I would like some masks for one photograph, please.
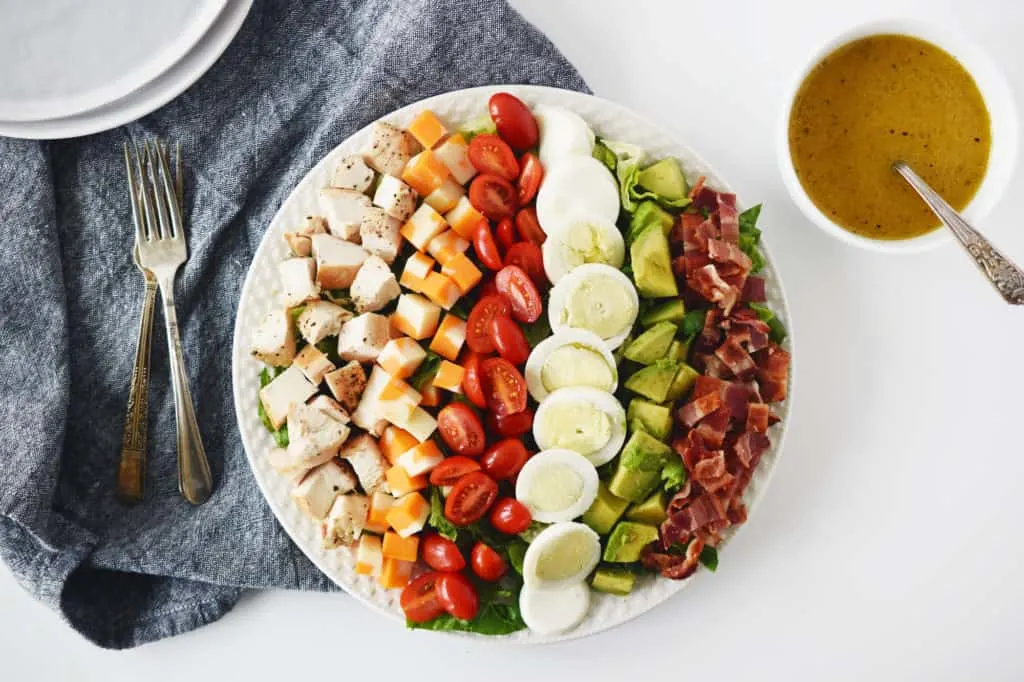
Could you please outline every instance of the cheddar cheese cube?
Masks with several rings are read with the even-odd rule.
[[[380,537],[375,535],[361,535],[357,549],[355,570],[357,574],[366,575],[379,575],[382,569],[383,563],[382,541]]]
[[[448,277],[441,273],[435,272],[431,272],[424,281],[423,286],[423,294],[435,304],[446,310],[450,310],[455,304],[461,296],[461,292],[458,286]]]
[[[424,200],[427,204],[438,212],[443,214],[446,213],[455,207],[459,199],[465,195],[465,189],[459,184],[449,177],[441,186],[429,194],[425,196]]]
[[[435,151],[435,155],[446,165],[452,176],[459,184],[464,185],[475,175],[477,171],[470,161],[468,153],[468,144],[461,134],[453,134],[443,144],[439,145]]]
[[[422,475],[413,477],[408,474],[403,467],[396,464],[386,472],[386,480],[389,486],[391,493],[394,497],[401,497],[415,491],[427,488],[429,484],[427,477]]]
[[[403,379],[412,375],[426,357],[426,352],[419,343],[409,337],[403,336],[396,339],[391,339],[385,345],[377,359],[377,363],[389,374],[393,377]]]
[[[441,393],[439,389],[429,383],[428,385],[424,386],[421,392],[421,407],[435,407],[440,405],[441,401]]]
[[[388,459],[389,463],[393,465],[397,463],[399,457],[407,451],[418,444],[418,441],[410,434],[406,431],[393,425],[386,428],[379,439],[378,444],[384,456]]]
[[[378,490],[373,493],[370,499],[370,507],[366,524],[366,529],[375,533],[380,534],[384,533],[388,526],[386,518],[387,514],[394,505],[395,498],[389,493]]]
[[[462,393],[462,383],[465,372],[464,368],[447,360],[443,360],[437,373],[432,382],[434,386],[456,393]]]
[[[428,473],[444,460],[444,455],[433,440],[426,440],[401,455],[398,461],[398,465],[405,469],[411,477]]]
[[[398,500],[387,515],[387,522],[400,537],[408,537],[422,530],[425,525],[430,513],[430,504],[419,492],[411,492]]]
[[[397,329],[413,339],[420,340],[431,337],[436,331],[440,318],[441,312],[440,307],[423,296],[418,294],[404,294],[399,297],[395,312],[391,318],[391,324]]]
[[[444,217],[428,204],[421,204],[400,229],[401,235],[411,243],[418,251],[424,251],[432,238],[444,231],[448,227]]]
[[[458,287],[462,294],[466,294],[482,280],[482,271],[463,253],[459,253],[447,261],[442,267],[442,274],[449,277]]]
[[[411,158],[402,173],[402,179],[421,196],[426,196],[440,188],[449,177],[449,172],[446,166],[428,149]]]
[[[429,346],[430,350],[447,359],[453,361],[457,360],[460,351],[465,341],[466,335],[466,322],[449,312],[441,322]]]
[[[443,265],[447,263],[457,255],[465,253],[470,246],[470,242],[462,237],[453,230],[447,230],[433,238],[428,245],[427,250],[430,255],[439,263]]]
[[[418,552],[419,538],[415,535],[408,537],[403,537],[397,533],[392,531],[387,531],[384,536],[382,547],[382,551],[383,557],[405,561],[412,562],[416,561]]]
[[[472,240],[477,227],[482,223],[486,223],[486,219],[477,209],[473,207],[468,198],[461,196],[455,206],[445,214],[444,218],[454,231],[467,240]]]
[[[428,150],[432,148],[447,135],[449,131],[433,112],[428,109],[418,114],[409,125],[407,129],[413,136],[424,148]]]
[[[407,583],[411,575],[414,563],[395,559],[384,558],[381,573],[378,579],[378,584],[382,587],[388,589],[394,589],[403,588]]]

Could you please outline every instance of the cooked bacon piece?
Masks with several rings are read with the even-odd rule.
[[[766,283],[764,278],[753,276],[747,278],[743,291],[742,300],[750,302],[766,302]]]
[[[767,437],[762,433],[751,431],[747,431],[737,439],[734,449],[736,455],[746,468],[751,469],[756,467],[757,463],[764,452],[769,447],[770,443]]]
[[[733,244],[737,244],[739,240],[739,234],[738,211],[735,204],[736,198],[735,194],[727,193],[719,193],[717,197],[718,216],[722,238],[725,241]]]
[[[708,447],[715,448],[722,448],[729,425],[729,411],[726,409],[719,409],[705,417],[695,428],[694,432],[699,434]]]
[[[734,273],[730,271],[729,275],[748,274],[752,266],[752,262],[749,256],[741,250],[737,244],[718,239],[709,239],[707,242],[707,252],[711,259],[717,263],[724,264],[731,264],[737,267],[738,271]],[[720,274],[725,274],[720,269]]]
[[[712,393],[694,399],[679,409],[677,414],[681,422],[690,427],[694,426],[702,419],[721,407],[722,403],[722,398],[720,394]]]
[[[663,546],[668,547],[700,530],[709,530],[716,532],[727,526],[726,508],[721,499],[712,493],[705,492],[689,501],[679,510],[669,514],[661,526],[661,535]]]
[[[702,375],[697,377],[694,384],[691,397],[695,398],[712,393],[717,393],[721,394],[725,387],[727,382],[717,378]]]
[[[769,426],[769,421],[771,414],[769,406],[763,403],[750,403],[747,407],[747,412],[745,428],[746,431],[758,433],[765,433]]]
[[[720,347],[713,354],[726,365],[734,375],[741,379],[751,378],[757,370],[757,366],[751,356],[743,347],[735,336],[730,335]]]
[[[730,382],[724,388],[722,393],[723,397],[723,409],[728,415],[733,420],[734,424],[742,424],[747,418],[747,412],[750,404],[754,397],[750,387],[747,383],[735,382]]]
[[[721,277],[713,263],[694,270],[687,272],[687,285],[708,301],[719,304],[727,316],[737,302],[741,292],[732,286]]]
[[[757,377],[764,402],[771,403],[786,400],[790,358],[790,354],[776,344],[770,344],[767,348],[757,353],[756,361],[758,366]]]
[[[666,578],[679,580],[687,578],[695,572],[702,552],[705,546],[704,541],[696,537],[689,544],[683,554],[660,552],[655,551],[653,546],[646,548],[641,558],[642,564],[649,569],[658,571]]]
[[[706,312],[704,325],[701,331],[697,337],[695,345],[697,350],[709,353],[715,349],[721,342],[724,336],[721,326],[721,311],[716,308],[712,308]]]

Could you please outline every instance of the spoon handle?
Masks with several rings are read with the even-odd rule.
[[[893,169],[907,181],[940,219],[953,233],[964,248],[972,257],[979,268],[1007,302],[1011,304],[1024,304],[1024,272],[990,243],[904,162],[900,161],[893,164]]]

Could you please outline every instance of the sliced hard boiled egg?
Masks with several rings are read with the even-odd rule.
[[[623,265],[625,258],[625,246],[622,234],[614,223],[595,215],[578,214],[557,220],[557,226],[547,231],[548,236],[543,245],[543,262],[546,275],[551,282],[555,283],[573,269],[581,265],[592,263],[603,263],[618,269]]]
[[[583,620],[589,608],[590,600],[590,587],[584,582],[577,582],[561,588],[553,589],[524,585],[520,591],[519,600],[521,614],[526,625],[532,631],[543,635],[557,634],[574,628]]]
[[[546,589],[564,588],[583,581],[598,564],[601,550],[599,535],[585,524],[573,522],[555,523],[541,531],[529,545],[524,556],[523,573],[525,586]]]
[[[569,387],[557,390],[547,396],[537,409],[533,425],[533,434],[538,447],[544,450],[557,448],[571,450],[582,455],[596,467],[606,463],[615,457],[622,448],[626,433],[626,413],[621,404],[609,393],[591,387]]]
[[[539,104],[534,109],[534,116],[538,124],[540,136],[539,147],[539,159],[546,170],[557,161],[570,156],[591,156],[595,142],[595,135],[585,121],[575,112],[561,107]]]
[[[529,459],[519,472],[515,485],[516,498],[529,509],[534,520],[543,523],[555,523],[574,519],[582,515],[590,506],[596,497],[598,489],[598,477],[595,466],[579,453],[569,449],[550,449],[539,452]]]
[[[525,377],[529,393],[538,403],[543,401],[549,393],[565,387],[576,386],[587,386],[611,393],[617,389],[617,369],[615,359],[604,341],[591,331],[584,329],[566,329],[556,333],[539,343],[530,354],[525,367]]]
[[[571,215],[591,215],[604,221],[614,223],[618,217],[620,204],[618,186],[610,171],[599,161],[588,155],[566,157],[549,166],[545,164],[545,175],[537,195],[536,206],[538,221],[545,233],[551,234]]]
[[[559,281],[551,290],[549,306],[549,319],[551,328],[555,333],[569,328],[589,330],[604,340],[610,349],[616,349],[627,337],[636,319],[639,309],[639,299],[635,286],[626,275],[616,268],[604,264],[592,263],[577,267]]]

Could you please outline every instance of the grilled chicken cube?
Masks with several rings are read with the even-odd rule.
[[[261,389],[259,395],[261,402],[270,421],[275,429],[280,429],[285,422],[293,405],[302,404],[316,393],[316,387],[308,381],[299,368],[292,365]]]
[[[324,234],[316,234],[311,237],[311,251],[315,260],[317,282],[323,290],[344,289],[350,287],[360,267],[369,254],[360,246],[335,236]]]
[[[401,294],[401,289],[398,282],[388,264],[378,256],[372,254],[362,265],[350,289],[350,293],[358,312],[375,312],[382,309]]]
[[[361,363],[369,363],[375,361],[390,338],[390,325],[387,317],[374,313],[364,313],[344,323],[338,336],[338,353],[341,358],[347,361],[355,360]]]
[[[251,353],[254,357],[271,366],[284,367],[291,364],[296,355],[296,336],[290,315],[286,309],[280,309],[269,313],[260,324],[253,336]]]
[[[284,234],[284,238],[294,256],[303,257],[309,257],[311,254],[311,236],[315,234],[327,232],[327,226],[326,221],[323,217],[317,216],[308,216],[304,225],[297,232],[288,232]]]
[[[297,326],[300,334],[310,344],[316,344],[328,336],[338,335],[343,328],[344,324],[352,318],[352,314],[340,306],[327,301],[315,301],[308,303],[297,319]]]
[[[385,485],[386,472],[389,466],[387,461],[381,452],[375,438],[366,433],[347,441],[342,447],[339,453],[340,457],[351,465],[365,493],[371,494]]]
[[[325,380],[334,398],[350,413],[356,409],[367,385],[367,378],[365,372],[359,362],[351,361],[346,365],[326,375]]]
[[[376,171],[394,176],[400,176],[407,163],[422,148],[412,135],[401,129],[386,123],[379,122],[374,125],[370,149],[363,154],[365,161]]]
[[[402,241],[400,221],[386,213],[382,208],[373,207],[367,211],[360,227],[360,231],[363,248],[369,253],[377,256],[389,264],[393,263],[399,252]]]
[[[370,168],[362,157],[354,155],[345,158],[340,162],[333,175],[331,182],[332,187],[353,190],[365,194],[371,187],[375,177],[374,171]]]
[[[324,376],[335,369],[335,365],[313,344],[307,344],[294,358],[294,363],[303,373],[309,381],[315,385],[319,385],[323,380]]]
[[[293,463],[293,468],[311,468],[327,461],[336,456],[340,447],[349,436],[350,430],[348,426],[339,422],[322,410],[303,403],[293,404],[288,414],[288,426],[289,442],[287,452]]]
[[[319,520],[326,516],[338,495],[343,495],[353,491],[359,481],[347,462],[332,459],[308,471],[291,492],[291,496],[299,507],[312,518]]]
[[[282,288],[282,295],[285,307],[294,307],[308,300],[319,298],[319,287],[314,280],[315,270],[315,261],[311,258],[290,258],[280,263],[278,267]]]
[[[400,221],[406,221],[416,208],[417,193],[400,179],[391,175],[383,175],[374,194],[373,204],[381,208],[389,215]]]
[[[357,541],[364,530],[369,511],[369,500],[367,496],[353,493],[336,497],[326,517],[321,524],[322,546],[327,549],[334,549]]]
[[[310,406],[321,410],[333,418],[340,423],[346,425],[350,423],[350,419],[349,412],[334,399],[327,395],[319,394],[307,403]]]
[[[360,239],[359,228],[365,213],[372,205],[368,197],[357,190],[328,187],[320,190],[320,204],[325,215],[329,232],[335,236],[348,241],[358,243]]]

